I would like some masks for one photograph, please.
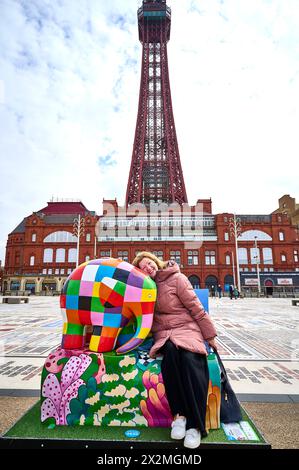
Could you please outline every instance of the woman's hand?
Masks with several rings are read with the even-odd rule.
[[[213,338],[206,341],[208,342],[208,343],[210,347],[211,347],[215,350],[217,351],[218,348],[215,338]]]

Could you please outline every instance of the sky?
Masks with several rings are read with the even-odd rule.
[[[7,235],[27,216],[45,206],[52,197],[79,199],[91,210],[101,213],[103,199],[118,199],[119,205],[124,203],[131,159],[137,113],[142,45],[138,42],[137,9],[141,0],[0,0],[0,216],[0,260],[4,258]],[[299,200],[299,138],[299,15],[298,0],[167,0],[172,12],[171,38],[168,47],[172,99],[181,159],[189,203],[194,205],[199,198],[213,198],[213,213],[234,212],[241,214],[269,214],[278,207],[278,198],[287,193]]]

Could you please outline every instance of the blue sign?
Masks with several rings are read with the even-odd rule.
[[[131,438],[135,438],[139,437],[140,433],[140,431],[136,430],[126,430],[128,431],[124,431],[126,432],[124,433],[126,437]]]

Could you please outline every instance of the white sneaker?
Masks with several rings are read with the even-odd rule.
[[[193,449],[199,447],[201,442],[201,433],[197,429],[191,428],[186,431],[186,435],[184,441],[184,447]]]
[[[172,422],[171,427],[172,427],[171,434],[171,438],[177,440],[183,439],[185,437],[186,433],[186,418],[178,418]]]

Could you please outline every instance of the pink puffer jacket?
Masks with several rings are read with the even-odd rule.
[[[154,340],[154,344],[150,351],[150,355],[153,359],[165,342],[169,339],[177,346],[193,352],[207,355],[204,340],[214,338],[217,334],[216,330],[210,317],[205,311],[202,305],[198,299],[187,277],[181,273],[178,264],[173,261],[169,261],[166,268],[158,271],[154,279],[157,285],[157,298],[152,329]]]

